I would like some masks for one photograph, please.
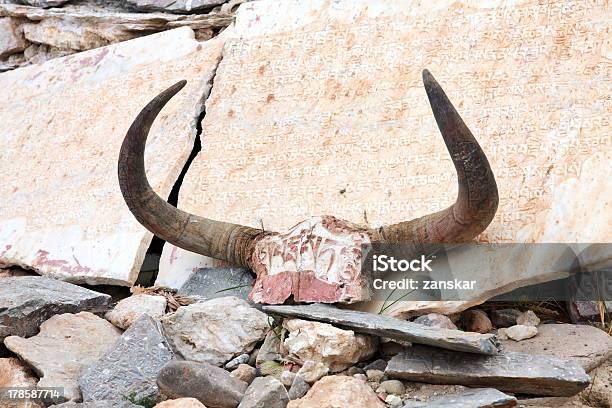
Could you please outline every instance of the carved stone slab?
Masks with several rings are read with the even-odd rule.
[[[211,299],[221,297],[234,296],[246,300],[248,296],[254,281],[253,274],[249,269],[243,268],[203,268],[195,271],[181,287],[177,294],[185,296],[198,296],[207,299]]]
[[[436,125],[421,82],[421,69],[428,68],[440,82],[487,154],[498,183],[501,201],[496,217],[478,241],[485,242],[612,242],[612,186],[604,175],[612,159],[610,75],[609,21],[605,2],[562,1],[480,2],[446,0],[441,2],[367,1],[332,1],[266,0],[240,5],[232,38],[227,42],[203,123],[203,149],[188,171],[180,194],[179,207],[212,218],[283,232],[311,216],[330,215],[370,227],[406,220],[445,208],[455,199],[457,188],[456,174]],[[168,246],[164,251],[161,274],[187,274],[208,261]],[[492,285],[506,291],[538,279],[514,267],[509,274],[496,278]],[[449,311],[461,309],[463,303],[445,305]],[[480,301],[497,293],[489,292],[475,296]],[[176,261],[166,262],[172,253]]]
[[[590,378],[577,362],[550,357],[511,352],[488,356],[461,353],[421,346],[414,346],[391,358],[385,371],[387,377],[438,384],[455,384],[473,387],[491,387],[508,392],[554,396],[570,396],[576,394],[588,386]]]
[[[498,350],[497,341],[495,335],[466,332],[456,330],[433,328],[387,316],[363,312],[341,309],[325,305],[313,304],[311,305],[285,306],[263,306],[264,312],[285,316],[294,317],[325,322],[356,331],[393,339],[439,347],[451,350],[490,355],[497,354]]]
[[[411,401],[405,404],[402,408],[489,408],[496,407],[500,408],[513,407],[517,405],[517,398],[503,393],[493,388],[483,388],[481,389],[469,389],[457,394],[438,396],[434,396],[430,398],[425,402],[417,401]]]
[[[19,265],[34,269],[43,274],[79,283],[130,285],[134,283],[152,235],[139,225],[123,201],[117,178],[117,159],[121,143],[132,120],[151,98],[180,79],[188,79],[187,87],[169,103],[153,126],[147,145],[146,171],[154,188],[163,196],[168,195],[192,149],[196,132],[196,122],[220,55],[221,38],[200,44],[189,27],[170,31],[89,51],[1,74],[0,87],[9,98],[0,105],[0,172],[2,179],[0,190],[0,263]]]

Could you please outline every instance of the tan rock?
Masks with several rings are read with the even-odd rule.
[[[545,2],[525,0],[518,3],[458,1],[426,2],[385,1],[373,3],[342,0],[330,2],[260,1],[240,6],[231,40],[215,78],[215,93],[208,103],[202,129],[207,141],[189,169],[182,186],[179,207],[207,217],[282,232],[310,217],[328,214],[371,227],[407,220],[443,209],[455,200],[457,185],[455,171],[431,113],[421,82],[421,70],[426,67],[436,76],[487,154],[500,191],[500,205],[492,224],[477,239],[481,242],[612,242],[612,184],[603,176],[612,160],[607,109],[610,58],[609,33],[601,16],[609,14],[606,2]],[[516,267],[528,261],[527,255],[511,263],[493,261],[485,273],[475,275],[479,285],[465,302],[412,302],[410,296],[387,312],[404,315],[409,310],[455,312],[529,283],[553,279],[562,272],[550,269],[556,263],[544,255],[539,268]],[[169,245],[164,248],[161,274],[186,274],[206,260]],[[541,32],[562,33],[562,40]],[[592,262],[610,259],[609,251]],[[379,312],[382,301],[368,310]],[[545,19],[524,17],[536,15],[551,16]],[[503,261],[514,259],[511,254],[504,254]],[[475,254],[462,254],[468,262]]]
[[[147,145],[147,173],[154,188],[163,196],[169,193],[192,149],[197,130],[196,123],[223,45],[222,38],[203,43],[195,41],[193,31],[186,27],[54,60],[48,63],[0,74],[0,89],[12,98],[0,106],[0,132],[3,159],[0,163],[5,200],[0,200],[0,264],[15,264],[28,267],[42,274],[78,283],[132,285],[135,281],[152,236],[136,220],[126,206],[119,190],[116,177],[118,152],[126,131],[139,111],[159,92],[180,79],[186,79],[189,83],[168,105],[152,129]],[[26,153],[29,160],[22,160]]]
[[[349,376],[327,376],[316,382],[303,398],[288,402],[287,408],[336,408],[340,407],[361,408],[385,408],[386,406],[376,395],[372,389],[364,382]]]
[[[16,53],[22,52],[27,47],[28,43],[23,36],[23,32],[16,19],[8,18],[0,18],[0,59]]]
[[[154,408],[206,408],[206,406],[194,398],[178,398],[180,399],[167,400],[156,405]]]
[[[297,373],[309,384],[313,384],[321,378],[327,375],[329,371],[329,367],[325,364],[321,362],[315,362],[311,360],[306,360]]]
[[[540,322],[540,320],[534,312],[530,310],[528,310],[517,317],[516,322],[517,325],[532,326],[538,326]]]
[[[80,398],[80,394],[77,383],[78,378],[87,367],[98,360],[105,352],[109,350],[120,336],[121,332],[109,322],[89,312],[81,312],[76,314],[67,314],[55,315],[43,323],[40,328],[40,333],[35,336],[26,339],[16,336],[10,336],[5,339],[5,346],[34,368],[41,378],[37,385],[41,387],[64,387],[66,400],[74,400]]]
[[[339,329],[330,324],[296,319],[284,320],[283,326],[290,332],[284,342],[284,347],[289,353],[303,361],[310,360],[314,362],[320,362],[326,365],[332,373],[343,371],[356,363],[372,356],[376,350],[376,341],[368,335],[358,334],[350,330]]]
[[[462,327],[465,331],[481,333],[488,333],[494,329],[490,320],[485,312],[481,310],[474,309],[472,310],[468,310],[462,313],[461,317],[461,321]]]
[[[537,327],[531,326],[520,325],[516,325],[505,329],[505,333],[507,337],[515,341],[519,341],[531,338],[537,335],[538,331]]]
[[[142,315],[146,314],[156,319],[162,317],[165,313],[167,301],[165,297],[145,294],[135,294],[118,302],[114,308],[106,314],[105,318],[118,327],[125,330],[136,320]]]
[[[249,384],[254,380],[257,374],[257,370],[253,367],[247,364],[240,364],[236,369],[232,371],[230,375],[233,377],[243,381]]]
[[[0,358],[0,388],[10,388],[23,387],[30,388],[35,387],[38,380],[30,370],[18,358]],[[7,401],[3,399],[1,401],[3,408],[42,408],[43,406],[30,401]]]

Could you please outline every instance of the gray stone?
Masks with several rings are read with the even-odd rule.
[[[421,346],[414,346],[395,356],[389,361],[386,371],[388,377],[405,380],[438,384],[455,384],[473,387],[493,387],[504,391],[537,395],[564,396],[574,395],[588,386],[590,378],[576,362],[563,360],[552,357],[509,352],[492,356],[485,356],[468,353],[451,352],[444,350]]]
[[[282,354],[281,329],[279,328],[275,328],[277,329],[271,330],[267,333],[263,343],[256,357],[256,366],[259,367],[263,363],[267,361],[278,361],[282,358]]]
[[[364,367],[362,372],[365,372],[369,370],[377,370],[384,371],[387,365],[387,361],[383,359],[378,359],[368,364]]]
[[[165,364],[173,358],[173,353],[161,331],[160,325],[148,315],[142,315],[123,334],[111,349],[95,363],[90,365],[79,381],[80,387],[84,401],[111,399],[120,396],[132,396],[137,399],[150,398],[156,400],[160,399],[159,390],[156,383],[157,376]]]
[[[248,388],[242,400],[239,405],[239,408],[285,408],[289,400],[289,399],[286,389],[280,381],[272,377],[257,377]]]
[[[373,382],[381,382],[385,374],[382,370],[371,369],[366,371],[366,375],[368,379],[369,380]]]
[[[136,405],[125,399],[119,400],[107,400],[84,402],[80,403],[72,402],[68,402],[58,405],[54,405],[48,408],[143,408],[139,405]]]
[[[264,306],[263,310],[268,313],[321,321],[329,323],[358,332],[366,333],[389,338],[434,346],[452,350],[491,355],[498,353],[498,347],[495,335],[491,334],[467,333],[457,330],[439,329],[433,328],[387,316],[350,310],[340,309],[325,305],[313,304],[311,305],[285,306]]]
[[[403,395],[405,391],[405,387],[401,381],[397,380],[388,380],[380,382],[379,391],[389,394],[399,395]]]
[[[310,386],[301,375],[297,375],[294,380],[288,392],[288,396],[290,400],[298,399],[303,397],[310,390]]]
[[[36,334],[41,324],[54,315],[65,313],[76,313],[82,311],[100,312],[107,309],[111,296],[106,295],[68,283],[45,277],[37,276],[22,276],[0,278],[0,341],[9,336],[14,335],[24,337],[29,337]]]
[[[550,356],[576,361],[587,371],[594,369],[612,357],[612,337],[600,329],[587,325],[557,324],[541,324],[538,328],[538,336],[518,342],[511,340],[502,340],[503,349],[507,351]]]
[[[516,325],[505,329],[504,331],[506,336],[511,339],[516,341],[520,341],[531,338],[537,335],[538,331],[537,327],[533,326],[521,325]]]
[[[532,326],[538,326],[540,322],[540,320],[534,312],[530,310],[528,310],[517,317],[517,325]]]
[[[157,378],[157,383],[162,393],[171,398],[193,397],[197,399],[209,408],[236,408],[242,399],[247,388],[248,384],[231,376],[226,370],[207,363],[202,363],[190,361],[171,361],[163,367]]]
[[[458,329],[456,325],[451,321],[451,319],[444,315],[435,313],[432,313],[418,317],[412,322],[423,325],[430,327],[449,329],[454,330]]]
[[[8,18],[0,18],[0,59],[16,53],[22,52],[28,45],[28,43],[25,39],[18,23],[16,19]]]
[[[230,296],[234,296],[241,299],[247,300],[250,291],[254,282],[254,277],[252,273],[249,269],[241,268],[201,268],[192,273],[188,279],[181,287],[178,292],[179,295],[192,296],[199,296],[208,299]]]
[[[250,355],[245,353],[238,356],[234,358],[227,363],[225,365],[225,369],[230,371],[236,368],[241,364],[245,364],[249,361],[250,357]]]
[[[516,320],[519,315],[521,315],[521,311],[514,309],[494,309],[490,311],[491,320],[493,325],[498,328],[509,327],[517,324]]]
[[[16,2],[27,4],[31,6],[44,8],[55,7],[62,5],[72,0],[20,0]]]
[[[505,394],[493,388],[483,388],[479,389],[469,389],[457,394],[440,396],[433,396],[425,402],[419,401],[408,401],[402,408],[485,408],[496,407],[503,408],[516,406],[517,402],[516,398]]]
[[[174,13],[182,13],[199,12],[205,10],[209,10],[215,6],[225,3],[228,0],[127,0],[127,3],[133,6],[136,10],[143,11],[162,11]]]
[[[253,367],[249,365],[245,364],[240,364],[235,370],[231,372],[232,377],[236,378],[249,384],[254,380],[257,374],[257,370]]]

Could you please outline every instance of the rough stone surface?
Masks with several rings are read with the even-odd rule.
[[[15,20],[10,18],[0,18],[0,59],[19,52],[22,52],[28,45],[24,38],[23,33]]]
[[[381,382],[379,388],[382,392],[389,394],[399,395],[403,395],[405,391],[405,387],[401,381],[397,380],[387,380]]]
[[[344,370],[351,366],[372,356],[376,351],[376,341],[369,335],[357,334],[350,330],[339,329],[329,324],[295,319],[284,320],[283,325],[290,333],[284,341],[284,347],[289,353],[303,361],[319,362],[324,364],[330,371],[336,373]]]
[[[308,360],[303,363],[298,372],[298,375],[303,378],[305,382],[309,384],[313,384],[321,378],[327,375],[330,370],[328,366],[322,362],[317,362],[310,360]]]
[[[256,368],[246,364],[240,364],[235,370],[231,372],[231,376],[245,382],[249,384],[254,380],[257,374]]]
[[[243,268],[200,268],[191,274],[189,278],[180,287],[177,294],[188,296],[198,296],[208,299],[220,297],[233,296],[246,300],[254,282],[254,278],[253,274],[250,270]],[[174,288],[181,282],[176,282],[180,277],[157,275],[156,285]]]
[[[586,371],[590,371],[612,357],[612,338],[600,329],[586,325],[558,324],[543,324],[538,327],[538,336],[518,342],[511,340],[502,341],[503,350],[538,355],[545,355],[575,361],[581,365]]]
[[[282,357],[282,349],[281,332],[278,328],[274,330],[271,330],[267,333],[263,343],[256,357],[256,366],[259,367],[263,363],[267,361],[279,361]]]
[[[368,364],[364,367],[362,372],[366,372],[368,370],[379,370],[384,371],[386,367],[387,363],[387,361],[383,359],[378,359]]]
[[[483,388],[479,389],[470,389],[457,394],[440,396],[434,396],[426,402],[415,401],[411,401],[405,404],[403,408],[448,408],[452,407],[459,408],[482,408],[501,407],[499,408],[513,407],[517,405],[517,401],[515,397],[507,395],[493,388]]]
[[[488,333],[492,331],[493,327],[491,322],[487,315],[484,311],[480,310],[468,310],[463,312],[461,316],[461,324],[464,330],[471,332],[482,333]]]
[[[371,388],[366,383],[349,376],[327,376],[316,382],[303,398],[290,401],[286,408],[335,408],[340,407],[363,408],[386,408],[385,404],[379,399]]]
[[[72,0],[21,0],[19,1],[27,4],[31,6],[46,8],[53,7],[57,7],[62,5]]]
[[[41,324],[54,315],[64,313],[76,313],[82,311],[88,311],[98,312],[106,309],[110,300],[110,296],[90,290],[68,283],[44,277],[34,276],[17,276],[13,277],[0,278],[0,341],[6,337],[12,335],[24,337],[30,337],[37,333]]]
[[[164,365],[172,359],[174,355],[161,331],[159,324],[148,315],[142,315],[122,335],[112,348],[96,362],[88,367],[79,380],[79,385],[84,401],[111,399],[119,396],[132,396],[138,400],[145,399],[159,400],[161,396],[156,383],[157,376]]]
[[[88,312],[80,312],[76,314],[67,314],[55,315],[43,323],[40,327],[40,333],[35,336],[26,339],[16,336],[10,336],[5,339],[5,346],[17,355],[31,366],[41,378],[37,385],[41,387],[64,387],[66,400],[74,400],[80,397],[77,381],[82,372],[91,364],[95,362],[106,352],[110,349],[120,336],[120,331],[107,321]]]
[[[357,331],[390,338],[435,346],[453,350],[487,354],[497,354],[497,347],[495,336],[490,334],[467,333],[456,330],[440,329],[433,328],[383,315],[334,308],[329,306],[312,304],[314,305],[288,306],[264,306],[263,310],[270,313],[315,320],[326,322]]]
[[[215,219],[281,232],[313,216],[329,215],[372,227],[407,220],[446,208],[456,197],[457,181],[454,168],[440,136],[421,83],[421,70],[426,67],[436,76],[487,155],[500,191],[500,206],[490,226],[477,239],[481,242],[612,242],[612,186],[603,175],[612,159],[607,119],[609,115],[609,38],[608,5],[604,2],[524,0],[518,3],[455,1],[413,3],[397,0],[379,2],[297,1],[257,1],[239,6],[236,23],[215,78],[215,91],[208,102],[202,128],[207,141],[189,169],[182,186],[178,207]],[[496,261],[497,273],[477,275],[478,288],[467,302],[417,302],[407,298],[387,311],[395,315],[415,310],[448,312],[461,311],[500,293],[557,276],[549,257],[542,257],[541,268],[516,267],[529,261],[506,255]],[[161,264],[180,273],[207,261],[166,245],[162,259],[174,253],[177,267]],[[610,259],[609,251],[592,262]],[[379,310],[381,301],[373,303],[369,310]],[[475,254],[460,254],[467,263]]]
[[[435,313],[431,313],[429,314],[417,317],[413,322],[419,324],[430,327],[439,328],[445,329],[458,330],[457,326],[447,316]]]
[[[209,408],[236,408],[243,397],[248,385],[244,382],[232,377],[229,372],[207,363],[199,363],[191,361],[172,361],[163,368],[158,377],[157,382],[160,389],[167,397],[174,398],[192,397],[197,399]]]
[[[250,355],[245,353],[238,356],[234,358],[225,364],[225,369],[230,371],[238,367],[238,365],[242,364],[246,364],[249,360],[250,359]]]
[[[272,377],[259,377],[254,380],[246,391],[244,396],[238,407],[243,408],[285,408],[289,400],[289,399],[286,389],[280,381]]]
[[[303,376],[297,375],[294,380],[288,392],[288,396],[290,400],[293,400],[301,398],[309,391],[311,387],[306,381]]]
[[[517,325],[532,326],[538,326],[540,322],[540,320],[534,312],[530,310],[528,310],[517,317],[516,322]]]
[[[138,10],[143,11],[162,11],[174,13],[187,13],[208,10],[217,5],[222,4],[228,0],[180,0],[176,1],[172,0],[127,0],[128,3]]]
[[[369,381],[380,383],[380,382],[384,376],[385,375],[383,370],[374,369],[370,369],[366,371],[366,375]]]
[[[504,331],[506,336],[511,339],[517,341],[525,340],[526,339],[531,338],[537,335],[538,331],[537,327],[531,326],[520,325],[516,325],[505,329]]]
[[[162,317],[165,313],[167,303],[165,297],[145,294],[135,294],[118,302],[114,308],[106,314],[105,318],[118,327],[125,330],[135,321],[143,315],[147,315],[156,318]]]
[[[399,396],[395,395],[387,395],[385,399],[385,402],[391,407],[398,407],[402,404],[402,400]]]
[[[180,398],[178,399],[168,400],[158,404],[153,408],[206,408],[206,406],[194,398]]]
[[[521,315],[520,311],[516,309],[493,309],[490,313],[492,323],[494,327],[501,328],[509,327],[517,324],[516,320],[519,315]]]
[[[61,58],[45,64],[0,74],[0,89],[11,96],[10,101],[0,105],[0,140],[3,147],[0,156],[0,172],[3,176],[2,195],[5,199],[0,201],[0,264],[29,267],[42,274],[79,283],[133,285],[152,237],[137,221],[124,203],[116,178],[118,153],[126,131],[140,110],[157,94],[181,79],[187,79],[187,85],[166,107],[152,128],[147,145],[146,172],[153,187],[163,196],[169,193],[191,152],[197,131],[196,124],[224,43],[221,38],[202,43],[195,40],[192,29],[183,28]],[[28,160],[22,160],[27,151]]]
[[[0,358],[0,388],[8,388],[25,387],[30,388],[35,387],[38,380],[29,369],[17,358]],[[0,406],[4,408],[41,408],[44,406],[31,401],[24,401],[8,400],[1,395],[0,396]]]
[[[269,329],[268,319],[267,315],[252,307],[244,300],[233,297],[224,297],[180,307],[175,313],[165,316],[161,320],[165,332],[174,349],[185,358],[192,361],[205,362],[216,365],[222,365],[234,357],[251,351],[257,342],[263,339]]]
[[[134,404],[126,400],[104,400],[102,401],[93,401],[80,403],[72,402],[67,402],[62,404],[56,405],[51,406],[50,408],[142,408],[142,406]]]
[[[538,395],[565,396],[574,395],[588,386],[590,378],[576,362],[551,357],[509,352],[492,356],[485,356],[454,352],[422,346],[414,346],[391,358],[385,372],[391,378],[438,384],[456,384],[474,387],[493,387],[503,391]]]

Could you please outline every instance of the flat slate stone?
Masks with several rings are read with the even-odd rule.
[[[84,374],[79,380],[79,384],[84,401],[111,399],[120,396],[133,396],[137,399],[147,398],[160,399],[159,391],[156,381],[157,376],[165,364],[174,358],[174,354],[161,331],[160,324],[147,315],[142,315],[122,335],[111,349],[95,363],[89,366]]]
[[[285,306],[264,306],[263,311],[268,313],[325,322],[355,331],[393,339],[439,347],[451,350],[490,355],[497,354],[498,350],[496,335],[464,332],[456,330],[433,328],[387,316],[351,310],[339,309],[327,305],[313,304],[311,305]]]
[[[252,272],[248,269],[244,268],[202,268],[195,271],[182,286],[178,292],[179,295],[192,296],[198,296],[208,299],[221,297],[232,296],[247,300],[255,279]]]
[[[485,408],[500,407],[498,408],[513,407],[517,405],[517,398],[507,395],[493,388],[484,388],[482,389],[470,389],[455,395],[433,396],[425,402],[417,401],[411,401],[405,404],[403,408]]]
[[[580,365],[573,361],[567,361],[552,357],[509,352],[492,356],[484,356],[465,353],[461,353],[421,346],[415,346],[407,348],[389,361],[384,374],[391,378],[438,384],[454,384],[475,387],[493,387],[506,392],[553,396],[570,396],[578,393],[589,385],[590,379]]]
[[[0,277],[0,342],[6,337],[12,335],[23,337],[31,337],[37,333],[41,324],[54,315],[65,313],[76,313],[83,311],[101,312],[107,309],[111,297],[79,286],[49,278],[37,276]]]

